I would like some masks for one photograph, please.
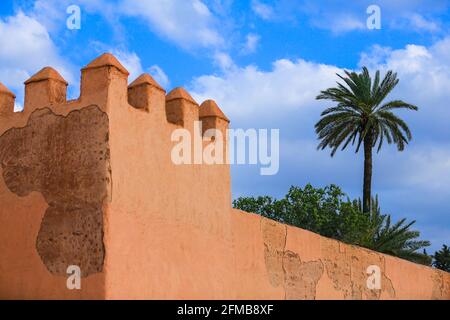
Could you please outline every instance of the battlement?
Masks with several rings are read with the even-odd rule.
[[[199,118],[202,122],[202,134],[204,135],[207,130],[214,129],[221,130],[223,133],[228,128],[229,120],[221,110],[218,106],[214,100],[206,100],[201,104],[199,114]]]
[[[229,121],[214,101],[208,100],[199,105],[184,88],[179,87],[174,89],[166,95],[166,91],[147,72],[141,75],[128,85],[128,79],[129,73],[123,65],[111,53],[105,53],[98,57],[81,69],[80,96],[75,100],[67,101],[67,91],[68,83],[53,67],[45,67],[24,82],[25,88],[24,111],[16,116],[26,115],[28,117],[35,109],[48,108],[52,110],[57,110],[64,105],[68,108],[75,108],[79,105],[93,104],[98,105],[106,112],[105,106],[124,102],[136,110],[143,111],[150,116],[174,125],[191,129],[195,121],[203,121],[203,132],[211,128],[226,130]],[[12,116],[15,99],[15,94],[1,83],[0,88],[0,111],[2,115]]]
[[[14,111],[15,98],[16,98],[15,94],[11,91],[4,85],[0,82],[0,117],[9,117]]]
[[[123,104],[133,107],[129,110],[143,111],[158,121],[192,130],[194,121],[202,121],[203,134],[207,129],[220,129],[225,134],[229,121],[214,101],[208,100],[199,105],[186,90],[180,87],[174,89],[166,95],[166,91],[147,72],[141,75],[128,85],[129,72],[112,54],[106,53],[98,57],[81,69],[81,75],[80,96],[76,99],[67,102],[67,91],[68,83],[53,67],[45,67],[25,81],[24,112],[14,113],[15,94],[10,90],[0,83],[0,122],[2,117],[28,117],[35,109],[48,108],[55,111],[65,107],[67,111],[78,109],[84,105],[94,104],[99,106],[102,110],[107,112],[107,108],[119,104]]]
[[[179,87],[172,90],[166,97],[166,112],[167,120],[172,123],[180,126],[187,127],[195,121],[199,121],[199,107],[196,101],[191,97],[187,91],[180,87]]]
[[[144,73],[132,82],[128,87],[128,103],[132,106],[138,109],[142,109],[143,111],[150,112],[150,109],[153,109],[152,112],[164,112],[164,110],[156,110],[156,105],[158,104],[156,98],[159,97],[164,97],[166,92],[153,78],[150,74]]]
[[[25,81],[25,94],[24,107],[27,112],[31,112],[36,109],[55,104],[61,104],[66,102],[67,88],[68,84],[56,70],[50,67],[45,67]]]

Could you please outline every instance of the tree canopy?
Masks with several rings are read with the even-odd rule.
[[[242,210],[259,214],[268,218],[315,232],[321,235],[332,238],[351,244],[359,245],[380,252],[400,257],[412,261],[429,265],[431,261],[429,256],[418,251],[430,245],[429,241],[419,240],[420,232],[411,229],[415,221],[407,222],[405,218],[393,223],[390,214],[382,214],[377,198],[373,199],[372,209],[368,212],[363,211],[361,199],[350,200],[337,185],[330,185],[323,188],[315,188],[308,183],[304,188],[292,186],[283,199],[276,199],[270,196],[248,197],[241,197],[233,201],[233,206]]]

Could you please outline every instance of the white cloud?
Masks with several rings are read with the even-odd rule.
[[[30,16],[40,22],[49,31],[53,31],[57,30],[66,25],[64,19],[66,14],[65,7],[62,3],[54,0],[38,0],[34,2],[33,9],[29,13]]]
[[[409,13],[397,16],[392,18],[390,22],[389,26],[394,29],[398,29],[415,32],[422,33],[426,32],[427,33],[436,33],[441,31],[442,29],[441,23],[438,21],[430,18],[426,18],[422,15],[414,12],[409,12]]]
[[[395,50],[388,48],[374,47],[373,51],[362,54],[359,66],[366,65],[372,69],[376,68],[385,71],[390,69],[394,70],[398,73],[400,80],[398,87],[394,94],[398,96],[406,97],[421,106],[426,110],[422,116],[435,116],[438,111],[450,116],[450,111],[446,104],[450,99],[450,64],[450,58],[448,54],[450,51],[450,36],[435,43],[429,47],[414,45],[408,45],[404,48]],[[429,110],[431,107],[433,111]]]
[[[365,15],[356,15],[349,13],[341,13],[337,11],[330,10],[318,15],[312,15],[311,20],[311,24],[315,27],[322,29],[328,30],[335,34],[340,34],[349,32],[353,31],[364,30],[368,30],[366,24]]]
[[[206,48],[217,48],[224,45],[224,39],[219,28],[224,26],[202,0],[118,0],[114,1],[104,0],[37,0],[30,11],[30,15],[35,18],[53,32],[63,30],[66,25],[65,21],[68,16],[66,10],[68,6],[74,4],[80,6],[82,17],[86,14],[100,14],[109,21],[115,32],[122,37],[123,30],[120,21],[122,17],[131,17],[144,20],[152,31],[163,39],[168,40],[185,49]]]
[[[200,102],[210,97],[216,100],[227,114],[231,117],[254,117],[255,115],[290,112],[315,105],[315,97],[319,91],[328,85],[333,85],[336,72],[341,71],[337,67],[309,62],[303,60],[293,61],[285,59],[274,61],[272,71],[263,71],[252,65],[242,68],[233,68],[226,70],[223,76],[205,75],[194,79],[191,85],[193,93]]]
[[[412,14],[410,18],[410,20],[412,27],[416,30],[420,30],[430,32],[435,32],[440,31],[440,27],[438,23],[432,20],[428,20],[423,17],[422,15],[416,14]]]
[[[155,80],[157,82],[164,88],[167,89],[170,83],[169,77],[167,75],[158,65],[154,65],[149,68],[149,72]]]
[[[94,14],[102,16],[111,26],[114,32],[114,37],[123,47],[126,37],[126,27],[121,20],[130,18],[144,22],[150,31],[158,36],[163,40],[174,44],[185,50],[198,52],[202,50],[208,58],[212,57],[214,62],[221,68],[227,68],[227,58],[229,61],[228,66],[231,66],[232,62],[229,52],[233,42],[237,42],[239,37],[230,37],[234,26],[229,10],[232,3],[219,1],[197,0],[117,0],[113,1],[101,0],[36,0],[29,10],[29,15],[51,30],[53,35],[60,34],[66,27],[66,20],[68,16],[66,12],[67,7],[72,4],[80,5],[82,18],[81,29],[83,29],[83,22],[87,15]],[[247,54],[254,52],[259,40],[259,36],[255,34],[249,34],[245,39],[245,44],[240,53]]]
[[[244,46],[241,51],[242,54],[250,54],[255,52],[259,43],[260,40],[260,36],[256,34],[251,33],[246,36],[246,41]]]
[[[342,73],[343,69],[330,65],[325,65],[303,60],[294,61],[283,59],[274,62],[271,70],[261,70],[255,66],[238,67],[225,55],[221,55],[216,59],[221,61],[224,66],[222,75],[212,74],[196,77],[190,85],[194,94],[199,101],[206,99],[210,97],[217,100],[219,104],[231,118],[245,119],[250,118],[255,121],[270,114],[296,113],[307,110],[315,110],[318,103],[315,99],[320,90],[335,85],[336,78],[335,73]],[[415,130],[422,139],[426,139],[434,134],[439,137],[450,136],[450,128],[446,123],[450,117],[450,109],[447,104],[450,99],[450,57],[450,37],[440,40],[429,47],[414,45],[408,45],[401,49],[396,50],[379,46],[374,46],[372,51],[361,54],[360,66],[367,65],[371,70],[380,69],[383,73],[390,69],[397,71],[400,81],[399,85],[392,94],[390,98],[400,98],[417,105],[421,108],[417,115],[405,114]]]
[[[409,186],[415,186],[421,189],[430,189],[436,192],[440,192],[444,191],[450,195],[450,191],[448,188],[450,181],[450,153],[449,144],[445,146],[424,146],[415,152],[411,153],[409,172],[413,171],[415,174],[409,175],[405,172],[406,181],[404,182]]]
[[[376,69],[378,65],[382,64],[389,57],[393,50],[389,47],[383,47],[377,44],[376,44],[371,47],[369,52],[365,52],[361,53],[360,57],[359,64],[360,67],[365,66],[369,68],[370,69]]]
[[[205,75],[194,78],[190,86],[193,95],[199,102],[212,97],[234,123],[256,126],[269,118],[283,117],[287,120],[294,116],[299,122],[308,123],[310,133],[308,136],[315,140],[313,132],[314,120],[318,120],[318,113],[325,104],[314,100],[318,93],[325,88],[335,85],[336,74],[344,71],[336,66],[315,63],[303,60],[294,61],[282,59],[274,62],[271,70],[264,71],[253,65],[242,67],[234,66],[224,70],[222,75]],[[390,97],[392,99],[399,98],[418,105],[420,109],[418,113],[408,112],[402,114],[410,125],[414,139],[412,143],[416,148],[406,151],[409,156],[417,156],[416,160],[411,158],[404,161],[414,162],[424,158],[418,155],[431,146],[441,147],[444,142],[450,144],[450,129],[448,122],[450,111],[448,104],[450,100],[450,65],[450,37],[437,42],[429,47],[409,45],[397,50],[377,46],[370,52],[361,55],[360,66],[367,65],[371,70],[380,69],[383,73],[390,69],[397,71],[400,82]],[[292,128],[284,128],[284,133],[289,133]],[[440,176],[447,184],[450,180]],[[421,172],[426,175],[426,167]],[[394,152],[398,152],[393,148],[388,148]],[[440,158],[436,156],[433,161]],[[445,157],[440,157],[446,162]],[[434,150],[435,154],[441,154]]]
[[[253,0],[252,3],[252,9],[255,13],[256,15],[265,20],[268,20],[272,18],[274,14],[273,8],[269,5],[263,3],[257,0]]]
[[[205,4],[199,0],[143,0],[139,1],[127,0],[123,0],[120,6],[120,12],[126,15],[143,18],[154,32],[162,37],[167,38],[181,47],[186,49],[197,48],[215,48],[220,47],[224,44],[224,40],[217,27],[218,23],[215,17]]]
[[[45,27],[35,19],[28,16],[21,12],[16,13],[18,14],[0,20],[0,81],[15,91],[19,104],[23,93],[23,82],[32,75],[45,66],[50,66],[56,69],[69,83],[73,84],[74,78],[71,65],[60,56],[56,47]]]
[[[222,52],[216,52],[213,57],[214,64],[218,66],[222,71],[226,71],[237,68],[233,60],[228,53]]]
[[[365,22],[353,16],[349,15],[340,15],[342,16],[338,16],[333,20],[329,22],[331,30],[336,33],[349,32],[349,31],[362,30],[367,29]]]
[[[436,33],[442,31],[445,22],[440,21],[439,17],[443,15],[448,11],[450,4],[449,0],[435,0],[431,1],[421,0],[379,0],[375,3],[371,0],[348,1],[344,4],[342,0],[327,0],[325,4],[320,1],[310,0],[295,1],[287,0],[275,0],[270,2],[270,5],[260,0],[252,0],[252,9],[255,14],[265,20],[280,22],[292,21],[301,22],[307,21],[314,27],[330,31],[336,34],[358,31],[368,30],[366,27],[366,22],[369,15],[366,11],[369,6],[374,4],[378,5],[381,9],[382,28],[390,28],[406,30],[417,32],[423,32]]]

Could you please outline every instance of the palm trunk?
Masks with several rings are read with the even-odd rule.
[[[372,134],[368,133],[364,139],[364,170],[363,193],[363,212],[369,212],[371,208],[371,193],[372,171],[372,148],[373,138]]]

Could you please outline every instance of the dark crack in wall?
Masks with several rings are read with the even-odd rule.
[[[103,202],[110,195],[111,176],[109,146],[109,117],[96,106],[92,105],[79,110],[74,110],[66,116],[57,115],[47,108],[37,110],[32,113],[25,127],[8,129],[0,138],[0,162],[2,167],[4,181],[11,192],[23,197],[34,191],[41,192],[48,205],[36,241],[36,248],[44,264],[51,273],[57,275],[65,275],[68,265],[79,265],[83,277],[102,271],[105,252],[103,242]]]
[[[287,236],[287,226],[269,219],[261,218],[261,228],[264,244],[264,252],[266,269],[271,285],[275,287],[282,286],[285,291],[285,299],[292,300],[313,300],[316,296],[316,290],[317,284],[324,272],[324,266],[320,260],[316,261],[302,262],[300,256],[296,253],[285,249]]]

